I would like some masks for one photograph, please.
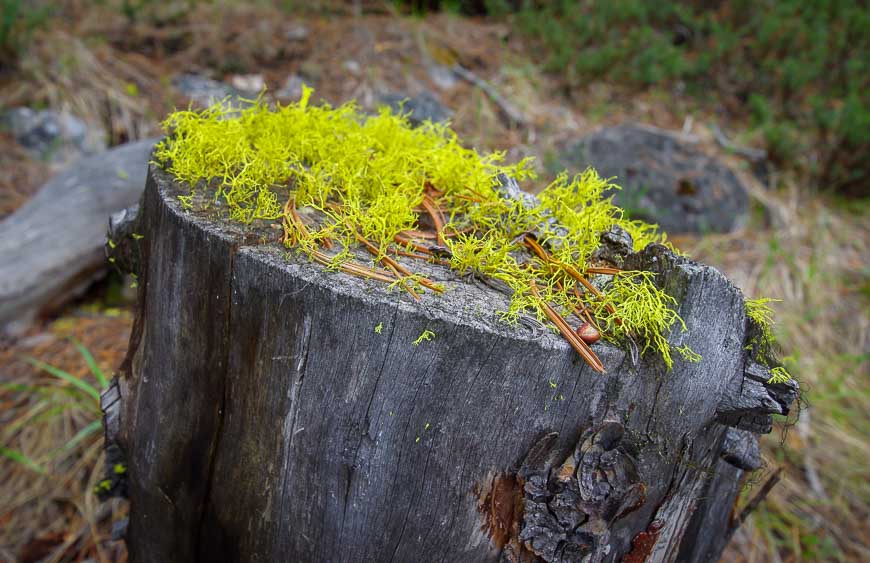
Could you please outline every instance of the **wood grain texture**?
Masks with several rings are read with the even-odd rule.
[[[718,503],[732,506],[737,489],[717,484],[726,426],[718,421],[726,410],[730,425],[784,411],[780,402],[735,411],[732,395],[744,382],[746,324],[742,294],[718,272],[654,246],[625,258],[627,267],[655,270],[659,284],[677,298],[689,331],[672,334],[675,345],[688,344],[704,357],[700,364],[677,360],[672,372],[652,357],[635,366],[625,351],[604,342],[593,345],[608,373],[594,373],[560,337],[529,320],[511,328],[500,322],[495,311],[506,308],[508,297],[489,286],[433,266],[413,265],[448,286],[444,296],[426,293],[420,303],[379,283],[327,271],[269,241],[275,233],[263,225],[243,231],[219,218],[221,212],[184,213],[175,197],[178,189],[162,171],[151,167],[139,228],[146,235],[141,251],[140,306],[122,386],[122,444],[130,457],[130,552],[132,561],[494,561],[498,560],[617,561],[632,550],[632,541],[643,532],[650,560],[705,560],[681,547],[698,535],[719,533],[697,523],[706,516],[700,500],[714,490]],[[538,537],[555,537],[572,517],[594,533],[587,549],[567,550],[565,541],[536,556],[520,536],[534,524],[525,480],[534,473],[548,483],[569,458],[562,481],[577,480],[583,502],[563,506],[564,522],[539,526]],[[536,497],[542,506],[567,497],[549,491]],[[425,329],[435,332],[434,340],[413,344]]]
[[[145,182],[149,156],[156,139],[147,139],[125,145],[74,163],[44,185],[30,201],[0,223],[0,329],[15,332],[24,329],[38,314],[55,309],[107,270],[103,248],[110,214],[132,205],[140,199]]]

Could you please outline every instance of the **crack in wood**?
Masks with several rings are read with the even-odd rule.
[[[226,369],[229,363],[229,346],[224,345],[222,364],[224,371],[220,379],[221,383],[221,402],[217,411],[215,432],[208,455],[205,471],[207,476],[203,497],[200,506],[200,512],[197,519],[199,523],[196,529],[196,535],[193,541],[193,546],[199,546],[202,540],[208,509],[211,502],[211,493],[216,465],[216,456],[220,449],[220,445],[223,432],[227,400],[228,386]],[[228,284],[226,295],[232,296],[232,292],[235,257],[240,245],[232,244],[229,249]],[[229,335],[233,309],[231,296],[226,305],[224,334]],[[197,549],[195,555],[195,561],[201,561],[201,551]]]

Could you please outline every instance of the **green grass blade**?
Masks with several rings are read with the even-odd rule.
[[[47,474],[46,470],[36,462],[19,451],[3,447],[0,447],[0,455],[18,463],[40,474]]]
[[[90,370],[96,378],[102,389],[108,388],[108,381],[104,373],[101,369],[88,349],[80,342],[74,339],[71,339],[74,345],[83,357],[85,360]]]
[[[102,420],[97,420],[92,422],[83,428],[65,444],[52,452],[52,457],[59,452],[68,452],[84,440],[96,432],[102,429]]]
[[[62,370],[31,357],[26,357],[25,360],[32,365],[70,384],[94,398],[99,404],[100,398],[100,394],[98,390],[86,382]]]
[[[2,436],[7,439],[15,434],[18,430],[20,428],[29,424],[33,420],[37,418],[42,411],[50,405],[50,401],[43,399],[30,406],[26,412],[22,416],[11,422],[3,429]]]
[[[81,400],[81,393],[73,389],[66,387],[62,387],[55,385],[30,385],[15,383],[0,383],[0,389],[6,389],[10,391],[36,396],[46,397],[55,401],[63,399],[64,397],[79,401]]]

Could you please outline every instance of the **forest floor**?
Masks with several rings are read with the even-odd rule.
[[[194,72],[228,82],[260,77],[271,92],[280,89],[290,75],[303,76],[321,99],[337,104],[353,99],[365,108],[374,108],[382,94],[430,92],[452,112],[452,125],[466,144],[482,150],[505,150],[509,161],[536,155],[541,173],[538,189],[557,172],[556,157],[566,143],[602,126],[633,120],[693,135],[702,148],[729,163],[749,187],[754,203],[749,225],[733,234],[673,237],[675,244],[694,258],[718,267],[750,297],[778,297],[776,333],[787,355],[786,364],[802,385],[803,399],[798,419],[778,421],[774,433],[761,439],[767,464],[747,484],[743,504],[769,475],[782,466],[782,481],[734,538],[727,552],[727,561],[870,560],[866,528],[870,514],[868,426],[868,365],[870,345],[870,275],[867,264],[870,229],[866,203],[844,202],[814,192],[787,174],[775,175],[768,188],[750,173],[748,163],[718,147],[708,125],[722,120],[715,104],[666,91],[628,92],[606,82],[567,92],[557,78],[542,72],[538,56],[504,23],[445,15],[418,19],[391,13],[367,15],[310,13],[301,15],[231,4],[220,10],[195,5],[196,15],[176,24],[130,23],[119,14],[84,9],[64,28],[40,30],[16,68],[0,76],[0,106],[24,105],[67,110],[105,132],[111,145],[161,132],[160,119],[185,101],[172,87],[173,76]],[[99,432],[75,441],[89,422],[86,408],[62,410],[62,416],[48,416],[52,403],[22,386],[53,385],[67,390],[34,359],[96,384],[95,369],[73,344],[81,343],[104,373],[111,374],[125,353],[134,311],[116,275],[21,337],[0,342],[0,425],[3,445],[41,463],[43,472],[0,456],[0,561],[124,561],[123,543],[111,541],[112,522],[124,517],[123,503],[99,504],[92,490],[102,476]],[[54,171],[47,163],[29,158],[8,135],[0,134],[0,218],[21,205]],[[460,79],[445,82],[436,69],[459,63],[486,81],[523,115],[524,125],[509,123],[498,103],[481,88]],[[740,131],[744,122],[726,121],[726,130]],[[55,453],[66,445],[70,455],[58,459]]]

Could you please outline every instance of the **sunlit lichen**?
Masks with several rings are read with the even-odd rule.
[[[435,333],[433,331],[426,329],[420,335],[417,339],[413,341],[413,346],[417,346],[423,342],[432,340],[435,336]]]
[[[658,352],[669,369],[674,365],[667,337],[673,325],[677,325],[685,332],[686,326],[674,309],[676,300],[657,287],[653,281],[655,273],[643,271],[630,271],[616,275],[606,289],[605,300],[596,306],[596,315],[603,323],[603,333],[609,338],[622,338],[639,337],[643,345],[641,354],[651,349]]]
[[[772,330],[774,322],[774,313],[772,309],[768,304],[780,300],[769,298],[759,298],[755,299],[746,299],[745,304],[746,316],[756,323],[760,334],[758,344],[763,354],[769,353],[775,341],[775,337]]]
[[[202,111],[176,111],[163,122],[169,136],[156,147],[156,160],[192,191],[179,197],[185,209],[193,209],[194,193],[221,204],[230,219],[248,224],[257,220],[280,221],[283,243],[329,269],[381,281],[418,298],[427,291],[443,292],[446,288],[409,269],[398,257],[439,261],[458,273],[497,280],[509,287],[513,294],[507,310],[498,312],[507,323],[516,323],[523,315],[532,314],[545,325],[559,329],[582,354],[587,349],[560,319],[587,319],[599,325],[609,340],[632,340],[660,355],[669,369],[673,363],[667,338],[674,324],[685,326],[674,309],[675,301],[656,286],[651,272],[602,271],[613,278],[598,290],[587,280],[594,272],[600,233],[619,225],[632,236],[636,251],[653,242],[668,244],[655,225],[626,219],[609,194],[619,188],[590,168],[576,176],[560,175],[531,203],[504,196],[497,179],[502,174],[521,180],[535,176],[529,158],[512,165],[503,164],[504,153],[482,154],[462,146],[454,132],[445,124],[427,122],[413,129],[404,117],[384,108],[376,115],[364,115],[352,102],[338,107],[310,105],[312,90],[306,86],[299,102],[271,108],[260,99],[242,111],[217,105]],[[358,263],[359,250],[371,254],[371,264]],[[693,359],[687,348],[679,351]]]
[[[745,299],[745,309],[747,317],[755,324],[756,334],[748,346],[755,359],[765,365],[769,365],[775,361],[775,350],[776,340],[773,330],[774,322],[774,312],[769,304],[781,300],[769,298]],[[772,384],[789,382],[792,378],[785,367],[779,366],[771,369],[771,376],[768,382]]]
[[[771,377],[766,381],[770,384],[780,384],[789,382],[792,378],[788,371],[783,366],[778,366],[771,369]]]

